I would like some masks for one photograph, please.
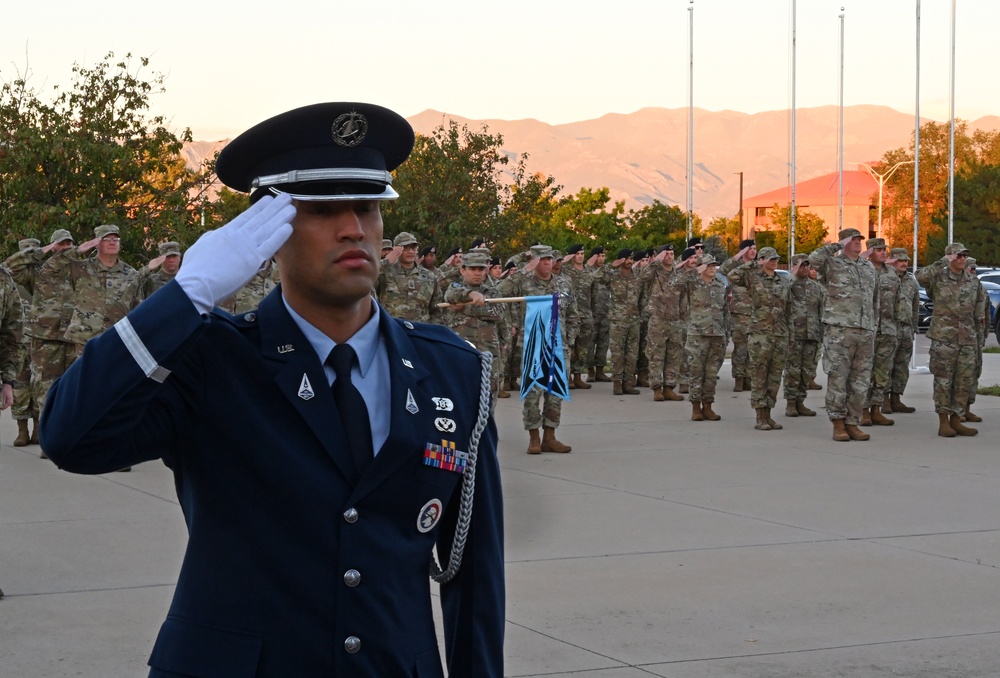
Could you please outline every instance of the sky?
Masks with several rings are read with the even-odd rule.
[[[365,101],[386,106],[407,117],[431,109],[471,119],[535,119],[554,124],[593,119],[609,113],[630,113],[646,107],[687,108],[690,18],[693,12],[693,84],[695,108],[753,113],[791,107],[791,0],[631,0],[567,3],[539,0],[473,3],[466,0],[393,0],[319,3],[314,0],[171,2],[43,0],[9,4],[4,11],[4,38],[0,44],[0,78],[7,82],[23,74],[43,97],[52,86],[68,84],[73,63],[92,65],[109,53],[151,58],[146,74],[164,73],[166,92],[153,96],[153,113],[165,116],[174,131],[190,128],[198,141],[228,138],[269,117],[298,106],[324,101]],[[844,104],[880,104],[913,115],[916,104],[916,0],[798,0],[796,7],[796,103],[798,108],[839,104],[841,7],[844,15]],[[1000,113],[1000,89],[996,69],[1000,61],[1000,3],[995,0],[956,0],[955,116],[967,120]],[[943,121],[949,118],[952,0],[920,0],[920,116]]]

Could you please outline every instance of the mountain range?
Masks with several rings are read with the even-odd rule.
[[[624,201],[627,209],[638,209],[655,201],[687,208],[686,166],[688,134],[688,109],[647,108],[628,114],[609,113],[597,119],[554,125],[535,120],[475,120],[428,109],[408,119],[417,133],[427,135],[450,119],[476,132],[485,125],[491,133],[503,136],[503,151],[513,159],[526,152],[528,170],[553,176],[566,195],[585,187],[608,187],[613,201]],[[716,216],[734,216],[739,210],[740,175],[742,171],[744,198],[770,191],[789,184],[791,113],[786,110],[752,114],[694,109],[694,156],[693,208],[706,222]],[[857,162],[874,163],[890,150],[911,145],[915,117],[883,106],[861,105],[844,108],[844,169],[857,169]],[[798,109],[796,117],[796,180],[800,182],[837,170],[838,140],[838,110],[837,106]],[[226,145],[228,140],[211,142],[197,141],[185,145],[185,159],[194,167]],[[1000,116],[988,116],[969,122],[969,130],[1000,131]]]

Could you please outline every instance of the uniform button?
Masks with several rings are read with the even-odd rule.
[[[244,320],[248,322],[254,322],[256,319],[256,314],[254,313],[248,313],[244,315]]]
[[[359,638],[355,636],[350,636],[344,641],[344,646],[346,651],[351,654],[357,653],[361,647],[361,642]]]
[[[355,523],[358,519],[359,515],[357,510],[352,507],[344,512],[343,516],[346,522],[351,523]]]
[[[344,573],[344,580],[345,584],[349,587],[355,587],[359,585],[361,581],[361,576],[360,572],[354,569],[350,569]]]
[[[412,323],[408,321],[404,321],[404,327],[411,330],[415,328],[414,327]]]

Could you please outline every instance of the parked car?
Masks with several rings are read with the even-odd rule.
[[[977,274],[981,281],[985,283],[988,282],[996,284],[1000,284],[1000,270],[990,269],[981,269],[977,268]]]
[[[928,295],[923,287],[919,287],[918,293],[919,295],[919,311],[918,325],[916,329],[917,333],[923,333],[928,330],[933,310],[933,302]]]

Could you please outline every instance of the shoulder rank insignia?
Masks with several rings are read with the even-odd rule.
[[[440,446],[429,442],[426,442],[423,461],[425,465],[459,473],[464,473],[468,460],[468,453],[456,450],[455,443],[443,439]]]

